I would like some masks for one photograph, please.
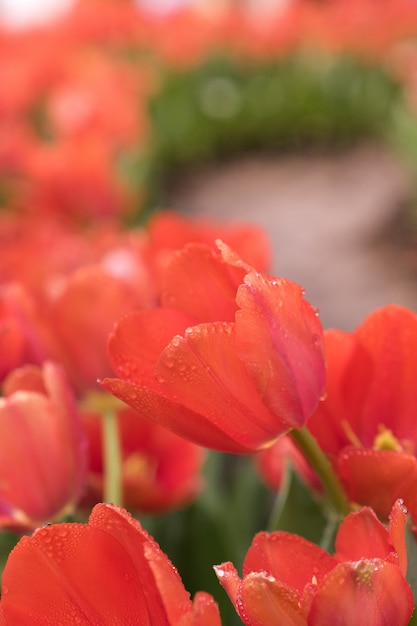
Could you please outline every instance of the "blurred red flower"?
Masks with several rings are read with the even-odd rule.
[[[271,446],[261,451],[254,456],[255,465],[262,479],[269,488],[276,492],[281,488],[288,467],[292,467],[303,481],[310,488],[318,492],[322,492],[322,484],[317,475],[300,450],[290,436],[282,436]]]
[[[397,500],[391,514],[389,530],[384,527],[369,507],[348,515],[341,524],[336,540],[336,552],[333,557],[316,545],[298,536],[278,531],[270,534],[263,532],[256,535],[244,560],[242,580],[231,562],[227,562],[215,567],[216,574],[232,601],[245,626],[267,626],[280,623],[295,626],[326,626],[330,624],[340,626],[355,626],[365,619],[367,626],[408,625],[414,606],[412,591],[406,581],[407,557],[404,534],[406,514],[401,502]]]
[[[121,469],[123,490],[123,504],[128,510],[153,513],[166,511],[185,504],[197,496],[202,486],[201,468],[204,458],[204,450],[153,422],[144,419],[133,409],[122,407],[117,412],[117,425],[119,434],[122,459]],[[86,491],[83,503],[91,506],[103,500],[103,476],[104,470],[102,429],[103,417],[99,413],[83,412],[83,422],[87,436],[89,452],[89,464]]]
[[[63,371],[55,364],[47,361],[41,369],[35,366],[27,366],[13,371],[4,383],[4,397],[0,399],[0,439],[2,443],[0,450],[0,528],[8,528],[16,530],[25,530],[55,519],[59,519],[72,512],[80,497],[86,475],[86,442],[79,414]]]
[[[157,544],[125,510],[108,504],[99,504],[92,511],[88,524],[61,524],[40,528],[30,537],[23,537],[9,556],[2,578],[2,597],[0,607],[0,622],[8,626],[31,626],[42,623],[46,626],[66,626],[98,624],[108,626],[115,624],[153,626],[220,626],[220,618],[217,606],[212,597],[204,592],[197,593],[192,603],[177,571]]]
[[[191,244],[175,254],[166,272],[161,307],[129,314],[118,323],[110,338],[109,348],[112,365],[119,377],[102,381],[105,388],[147,417],[200,445],[234,453],[252,452],[270,444],[289,429],[303,426],[316,406],[324,386],[324,368],[321,325],[314,309],[303,297],[303,289],[295,283],[258,273],[219,241],[217,253],[205,245]]]
[[[414,519],[417,520],[417,432],[415,426],[417,399],[417,362],[415,356],[417,352],[417,314],[402,307],[392,305],[373,311],[353,333],[331,330],[325,332],[325,350],[327,366],[326,400],[320,403],[308,424],[323,450],[329,455],[350,500],[361,505],[369,505],[381,516],[386,518],[396,498],[402,498]]]
[[[238,253],[245,262],[255,267],[261,272],[268,272],[271,265],[271,249],[270,240],[264,229],[254,224],[236,223],[223,223],[201,219],[188,219],[174,211],[162,210],[151,216],[147,224],[147,232],[149,236],[149,263],[154,269],[156,281],[158,285],[162,282],[165,271],[172,259],[173,253],[190,243],[199,243],[215,247],[215,240],[220,239]]]

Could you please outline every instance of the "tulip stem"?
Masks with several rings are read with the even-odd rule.
[[[104,469],[104,501],[110,503],[121,506],[123,504],[122,499],[122,464],[121,453],[120,436],[115,412],[106,410],[103,414],[103,447]]]
[[[318,444],[316,440],[306,427],[291,431],[290,435],[302,451],[310,463],[320,479],[324,487],[328,497],[335,510],[339,513],[346,515],[351,511],[350,506],[342,486],[332,467],[328,458]]]

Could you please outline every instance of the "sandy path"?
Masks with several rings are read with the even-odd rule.
[[[273,272],[301,283],[307,289],[307,298],[320,309],[323,326],[352,329],[374,308],[394,301],[417,310],[417,280],[404,262],[403,249],[381,239],[381,233],[409,201],[411,194],[411,180],[397,159],[383,148],[375,146],[362,146],[338,154],[314,156],[266,157],[250,157],[208,169],[184,179],[170,192],[169,203],[180,211],[225,220],[245,220],[259,223],[269,231],[273,248]]]

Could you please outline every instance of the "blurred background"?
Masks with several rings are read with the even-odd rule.
[[[297,0],[234,1],[217,0],[150,0],[93,2],[68,0],[1,0],[0,20],[20,38],[13,53],[13,68],[8,67],[5,55],[2,64],[6,78],[13,72],[23,115],[27,113],[43,141],[67,141],[67,154],[60,153],[60,160],[71,159],[70,150],[89,105],[88,82],[100,81],[104,96],[125,101],[109,105],[108,118],[125,115],[117,130],[107,123],[107,147],[117,133],[137,134],[133,142],[123,137],[123,155],[118,143],[116,157],[131,185],[140,180],[142,205],[148,210],[168,206],[187,215],[256,222],[266,228],[273,246],[273,272],[301,282],[320,311],[324,325],[352,329],[371,309],[393,301],[416,308],[413,199],[415,195],[414,99],[416,9],[411,2],[392,3],[385,0],[360,2]],[[48,55],[45,37],[41,49],[30,26],[62,39],[53,65],[42,69],[42,55]],[[3,117],[2,143],[17,143],[16,108],[13,123]],[[38,84],[38,102],[22,102],[22,91],[32,82],[32,90]],[[31,161],[29,178],[39,177],[45,152]],[[132,216],[141,213],[136,197],[128,210]],[[96,167],[95,156],[86,157],[85,168]],[[104,87],[104,70],[97,65],[107,63],[108,87]],[[121,96],[119,74],[123,70],[125,95]],[[136,22],[127,23],[132,10],[136,11]]]
[[[254,223],[265,229],[271,248],[270,272],[302,283],[308,299],[318,308],[324,326],[352,330],[374,308],[393,302],[417,309],[417,2],[411,0],[101,0],[0,0],[0,332],[6,347],[3,377],[23,362],[39,363],[57,351],[75,385],[78,402],[84,407],[98,378],[107,375],[106,344],[109,328],[129,309],[157,305],[159,271],[178,242],[191,233],[204,239],[227,224]],[[269,491],[253,472],[252,459],[208,457],[203,476],[209,487],[196,503],[163,516],[141,517],[178,567],[189,590],[205,589],[217,595],[219,589],[210,566],[227,558],[238,564],[252,537],[279,508],[280,525],[319,542],[325,521],[315,499],[292,473],[274,511],[273,501],[284,471],[281,451],[270,462],[278,467],[278,478]],[[269,246],[259,233],[243,244],[268,260]],[[130,465],[147,481],[145,454],[142,449]],[[170,221],[152,222],[165,209],[173,209],[185,222]],[[210,220],[210,227],[189,227],[187,220]],[[231,625],[233,612],[226,601],[224,609]]]

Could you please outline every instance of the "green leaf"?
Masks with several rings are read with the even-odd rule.
[[[314,496],[294,470],[290,464],[286,469],[285,476],[282,487],[277,495],[275,503],[268,526],[268,530],[281,530],[300,535],[319,545],[327,526],[327,518],[318,499]]]

